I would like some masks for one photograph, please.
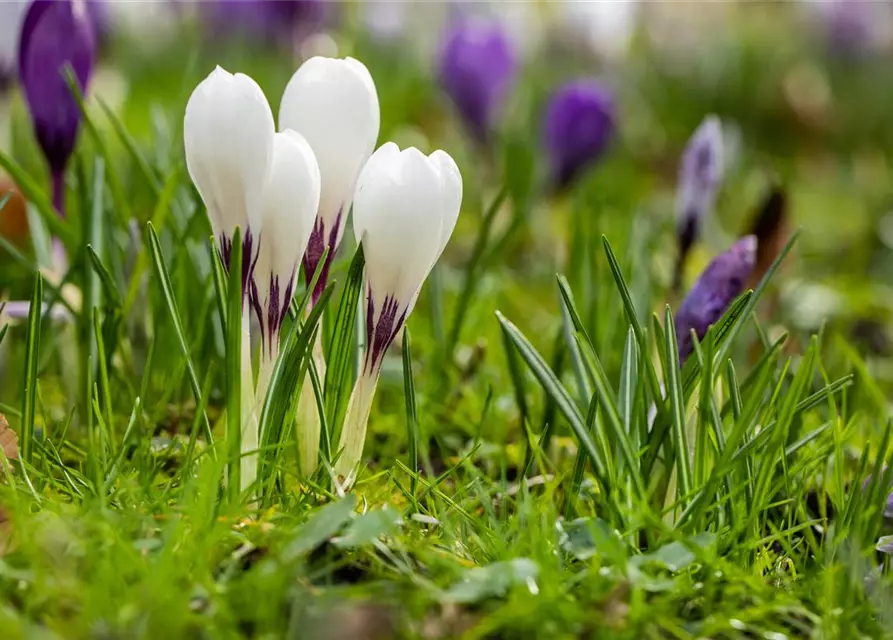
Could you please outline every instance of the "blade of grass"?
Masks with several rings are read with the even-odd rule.
[[[243,259],[241,230],[237,225],[231,239],[231,245],[226,305],[227,319],[225,336],[226,422],[227,466],[227,481],[228,497],[231,504],[238,504],[241,498],[242,432],[244,427],[252,428],[243,415],[242,396],[242,331],[243,309],[242,267]]]
[[[578,440],[581,447],[590,459],[602,489],[607,495],[611,495],[611,487],[607,464],[603,456],[598,450],[576,405],[567,392],[548,367],[542,357],[515,326],[497,311],[497,318],[503,330],[526,363],[533,374],[538,380],[546,393],[554,399],[559,409],[568,421]]]
[[[21,444],[21,456],[24,463],[32,465],[34,448],[38,367],[41,325],[41,306],[43,295],[43,277],[38,271],[35,276],[28,319],[25,352],[25,363],[23,381]]]
[[[185,364],[192,391],[197,405],[202,405],[201,396],[201,389],[195,367],[191,356],[168,272],[165,264],[160,242],[153,225],[150,221],[147,225],[147,235],[150,253],[154,269],[180,348]],[[209,445],[213,446],[213,437],[209,421],[206,414],[202,417],[204,435]],[[212,450],[212,456],[216,457]]]
[[[404,395],[405,399],[408,446],[408,466],[416,472],[419,468],[419,442],[420,438],[416,396],[412,368],[412,356],[410,332],[407,326],[404,330],[402,349],[403,361]],[[416,475],[412,474],[410,482],[410,492],[414,499],[416,493],[417,483]],[[418,512],[417,503],[415,507]]]
[[[359,303],[363,289],[365,260],[361,244],[357,249],[351,262],[334,323],[332,337],[326,356],[326,366],[324,386],[324,393],[326,405],[325,415],[328,425],[339,425],[343,422],[352,385],[351,377],[354,345],[354,329]]]

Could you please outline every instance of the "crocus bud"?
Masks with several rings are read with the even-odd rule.
[[[605,86],[596,80],[584,79],[561,86],[553,95],[547,107],[545,119],[545,145],[551,166],[551,178],[555,187],[564,188],[604,154],[614,134],[615,126],[615,112],[613,96]]]
[[[262,359],[272,362],[278,350],[279,332],[292,300],[294,280],[312,230],[319,202],[320,186],[320,175],[317,163],[309,144],[296,131],[288,130],[275,134],[271,170],[264,198],[263,218],[258,257],[252,284],[252,302],[261,330]]]
[[[449,33],[440,54],[440,83],[453,102],[468,128],[479,141],[485,141],[516,76],[517,64],[512,44],[498,23],[473,20],[466,20],[456,24]]]
[[[436,151],[427,157],[413,147],[402,151],[393,143],[387,143],[375,152],[364,168],[358,182],[354,205],[354,233],[363,248],[366,264],[366,351],[360,374],[353,391],[341,435],[336,472],[351,482],[351,475],[361,457],[369,413],[384,354],[405,322],[415,303],[420,288],[447,244],[457,221],[462,199],[462,177],[453,159],[444,151]]]
[[[232,235],[236,226],[242,228],[243,246],[242,280],[245,293],[257,253],[257,241],[262,223],[264,195],[272,161],[275,129],[272,113],[263,92],[254,80],[243,74],[231,74],[218,66],[193,92],[187,104],[184,121],[184,138],[186,162],[190,176],[204,203],[225,264],[229,263]]]
[[[679,250],[676,273],[676,287],[680,284],[685,260],[691,248],[700,236],[704,221],[713,209],[723,173],[723,151],[721,122],[715,115],[709,115],[702,122],[690,138],[683,153],[680,165],[677,195],[677,239]]]
[[[380,125],[380,115],[378,98],[372,77],[362,63],[352,58],[338,59],[314,57],[305,62],[293,75],[285,90],[279,112],[279,128],[296,130],[307,140],[317,159],[321,180],[320,202],[314,227],[303,260],[305,278],[310,282],[327,247],[330,251],[313,295],[315,303],[327,283],[328,270],[342,236],[358,175],[375,147]]]
[[[67,83],[64,72],[66,65],[70,65],[82,92],[86,92],[94,65],[95,51],[94,35],[85,3],[81,0],[35,0],[30,6],[24,18],[19,43],[19,79],[30,113],[37,139],[51,170],[54,200],[58,213],[63,216],[64,170],[74,149],[81,119],[79,107]]]
[[[700,340],[705,336],[709,328],[721,318],[735,298],[741,294],[756,262],[757,242],[755,236],[747,236],[737,241],[728,251],[717,256],[702,273],[682,303],[676,315],[675,325],[680,365],[684,362],[693,350],[692,329]]]

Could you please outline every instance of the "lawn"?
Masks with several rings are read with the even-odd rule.
[[[881,638],[893,635],[892,502],[893,244],[891,10],[881,3],[623,3],[587,9],[587,3],[353,3],[275,2],[139,3],[140,8],[37,0],[21,28],[1,27],[0,132],[0,550],[0,638]],[[323,59],[318,85],[303,65],[312,57],[357,59],[361,68]],[[278,192],[275,162],[288,137],[290,157]],[[352,87],[323,108],[330,87]],[[252,201],[249,174],[266,190]]]

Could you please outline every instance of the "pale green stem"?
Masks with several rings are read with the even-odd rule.
[[[318,466],[319,448],[321,425],[317,403],[310,374],[308,370],[302,385],[297,410],[297,438],[300,468],[302,474],[306,477],[312,476]],[[326,367],[323,351],[321,335],[318,331],[314,344],[312,354],[320,384],[325,379]]]
[[[255,407],[255,399],[250,340],[250,312],[246,309],[242,316],[241,358],[241,427],[242,431],[241,446],[241,490],[245,490],[256,480],[257,472],[258,423]],[[254,452],[248,455],[244,455],[249,451]]]
[[[261,355],[258,374],[258,378],[256,396],[256,412],[258,419],[262,413],[266,399],[274,368],[279,355],[279,346],[278,339],[274,338],[272,344],[270,354],[263,348]]]
[[[378,367],[371,373],[364,373],[358,378],[351,395],[338,447],[340,454],[335,465],[335,475],[341,480],[343,489],[348,489],[356,479],[358,466],[361,460],[371,408],[380,372]]]

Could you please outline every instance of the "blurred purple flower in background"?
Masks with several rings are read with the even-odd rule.
[[[24,20],[19,45],[19,79],[29,110],[37,140],[49,164],[53,185],[53,201],[59,215],[64,215],[64,171],[74,148],[81,120],[81,113],[66,81],[65,74],[66,65],[70,65],[82,91],[86,92],[94,65],[95,41],[86,6],[82,0],[35,0],[29,8]]]
[[[710,326],[716,323],[723,315],[733,300],[742,293],[748,278],[755,265],[756,259],[757,241],[755,236],[746,236],[737,241],[728,251],[719,255],[711,262],[698,279],[682,303],[675,317],[675,325],[680,365],[683,364],[693,350],[692,329],[700,340],[705,336]]]
[[[700,236],[705,219],[713,210],[717,194],[723,175],[723,143],[721,121],[714,115],[708,115],[697,128],[689,140],[683,153],[680,165],[677,193],[677,240],[679,248],[674,284],[674,288],[679,288],[685,260],[691,248]]]
[[[880,17],[874,5],[881,4],[873,1],[849,0],[833,0],[823,4],[819,10],[823,11],[828,45],[832,52],[846,56],[860,56],[870,52],[873,46],[878,26],[875,21]]]
[[[277,44],[290,43],[310,35],[320,28],[325,16],[325,0],[217,0],[202,4],[208,26],[215,36],[237,35],[259,39],[268,39]]]
[[[602,157],[614,135],[615,129],[615,109],[613,95],[605,85],[594,79],[583,79],[566,84],[558,88],[552,96],[546,110],[544,129],[546,151],[551,165],[551,176],[554,186],[561,188],[566,187],[587,168]]]
[[[439,68],[440,83],[453,102],[468,128],[479,141],[486,141],[517,75],[517,59],[511,42],[499,23],[477,19],[460,19],[450,28],[440,53]]]

